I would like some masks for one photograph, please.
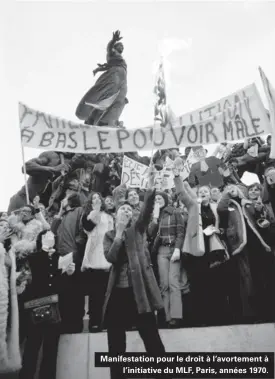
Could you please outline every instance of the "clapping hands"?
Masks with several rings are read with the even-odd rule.
[[[129,218],[127,216],[124,211],[120,210],[117,215],[117,219],[116,226],[117,235],[118,237],[122,237],[127,226],[129,222]]]

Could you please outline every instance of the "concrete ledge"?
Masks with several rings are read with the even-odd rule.
[[[245,325],[202,328],[179,329],[175,330],[161,330],[160,333],[167,351],[168,352],[271,352],[275,352],[275,324],[259,324],[255,325]],[[60,342],[59,347],[57,371],[57,379],[88,379],[92,378],[109,379],[109,368],[94,368],[94,352],[108,352],[106,332],[98,334],[88,334],[66,335],[62,336]],[[127,335],[127,352],[145,352],[142,341],[137,332],[129,332]]]

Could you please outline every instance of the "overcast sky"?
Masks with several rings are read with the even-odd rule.
[[[263,93],[257,68],[260,64],[275,87],[275,3],[262,1],[256,2],[210,2],[134,1],[126,0],[119,2],[101,0],[90,2],[5,2],[0,16],[1,26],[4,30],[1,43],[1,58],[0,64],[2,104],[1,111],[2,118],[1,133],[1,166],[3,182],[1,187],[0,210],[6,210],[10,197],[25,183],[21,170],[22,162],[19,138],[18,113],[18,101],[22,101],[33,108],[72,120],[76,120],[74,114],[76,106],[83,95],[94,83],[93,70],[98,63],[105,63],[106,46],[114,30],[120,29],[125,47],[124,56],[128,65],[129,102],[121,118],[128,128],[144,126],[152,123],[154,98],[152,92],[154,81],[153,67],[159,56],[159,42],[166,38],[174,38],[184,41],[183,48],[172,53],[169,58],[170,74],[169,72],[168,100],[174,112],[179,115],[205,105],[229,94],[255,81],[261,94]],[[39,151],[26,148],[26,159],[37,156]]]

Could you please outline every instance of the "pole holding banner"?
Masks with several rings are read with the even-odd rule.
[[[268,101],[269,107],[270,118],[271,130],[272,137],[271,142],[271,148],[270,157],[271,159],[275,159],[275,91],[267,77],[261,67],[258,67],[259,70],[263,85],[265,93],[266,96]]]
[[[29,196],[29,192],[27,182],[27,177],[25,161],[25,154],[24,149],[21,138],[20,139],[21,149],[23,165],[23,169],[25,185],[26,196],[27,204],[30,204]]]
[[[31,203],[30,202],[29,196],[29,192],[27,182],[27,175],[25,161],[25,154],[24,147],[22,139],[22,132],[21,125],[19,122],[20,134],[20,139],[21,151],[23,166],[24,179],[25,183],[25,188],[27,204]],[[19,116],[21,122],[21,111],[20,102],[19,104]]]
[[[155,130],[157,126],[157,122],[160,121],[162,126],[165,126],[166,113],[164,108],[166,105],[166,89],[164,71],[164,59],[161,55],[156,78],[156,83],[154,87],[154,93],[156,96],[156,102],[154,108],[154,123],[152,137],[152,147],[150,165],[151,166],[153,162],[153,156],[155,136]]]

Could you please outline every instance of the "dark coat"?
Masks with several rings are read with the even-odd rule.
[[[69,276],[61,271],[58,267],[59,254],[55,253],[50,257],[48,253],[42,250],[28,257],[28,265],[30,269],[31,275],[31,282],[24,293],[24,301],[40,298],[55,294],[61,294],[65,292],[70,290],[71,286],[71,281]]]
[[[245,220],[254,234],[258,239],[263,247],[266,251],[270,251],[270,248],[262,236],[258,226],[256,225],[255,210],[253,204],[240,205],[239,203],[231,198],[229,194],[224,194],[218,205],[217,209],[220,219],[220,227],[226,230],[225,232],[227,243],[228,248],[231,255],[234,255],[239,253],[243,250],[247,243],[247,232]]]
[[[155,195],[155,191],[148,190],[146,194],[144,203],[137,221],[132,223],[125,233],[125,244],[131,276],[131,280],[136,303],[138,312],[140,314],[162,309],[163,304],[159,288],[154,274],[146,241],[146,232],[153,209]],[[123,241],[115,239],[115,230],[106,233],[104,241],[104,250],[105,256],[108,262],[112,263],[108,285],[105,297],[105,302],[103,308],[103,321],[105,316],[106,311],[109,300],[119,275],[121,264],[121,252],[123,245]]]

